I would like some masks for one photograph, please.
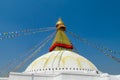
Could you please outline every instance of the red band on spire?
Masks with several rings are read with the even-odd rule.
[[[73,49],[73,46],[71,45],[60,43],[56,43],[54,44],[50,47],[49,51],[53,51],[56,47],[62,47],[68,49]]]

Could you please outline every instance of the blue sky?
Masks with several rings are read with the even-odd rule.
[[[18,31],[24,29],[32,29],[36,28],[53,27],[55,26],[55,24],[59,17],[61,17],[66,25],[68,29],[85,38],[91,42],[95,43],[102,44],[107,47],[117,51],[120,51],[120,4],[119,6],[120,1],[118,0],[0,0],[0,32],[5,32]],[[8,39],[0,41],[1,46],[0,47],[0,67],[4,66],[6,64],[11,60],[12,60],[17,57],[21,54],[28,50],[33,46],[44,39],[44,35],[42,39],[41,37],[43,33],[39,33],[39,34],[30,35],[26,36],[22,36],[14,39]],[[101,71],[113,74],[120,74],[120,63],[118,63],[105,56],[105,55],[94,49],[81,43],[81,42],[76,43],[72,37],[70,37],[72,42],[73,42],[74,46],[76,46],[80,53],[82,55],[87,58],[95,64],[98,68]],[[46,36],[53,32],[49,32],[51,33],[44,33]],[[48,47],[45,47],[46,51],[48,50]],[[44,53],[38,53],[41,55]]]

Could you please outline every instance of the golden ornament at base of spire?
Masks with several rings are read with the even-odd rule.
[[[65,31],[66,29],[66,28],[61,18],[59,18],[57,23],[56,24],[57,30],[61,30]]]

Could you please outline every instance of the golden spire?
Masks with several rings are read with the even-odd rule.
[[[62,20],[61,19],[60,17],[58,21],[56,24],[57,32],[55,38],[51,47],[50,46],[50,51],[57,50],[72,50],[73,48],[73,47],[69,39],[65,33],[66,28]]]
[[[56,24],[56,25],[61,24],[63,24],[64,26],[64,24],[61,18],[59,18],[57,23]]]

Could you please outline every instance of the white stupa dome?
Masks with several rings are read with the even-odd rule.
[[[74,52],[65,50],[61,50],[63,51],[53,51],[49,52],[46,54],[42,56],[41,56],[35,60],[29,65],[25,71],[25,72],[34,73],[39,73],[48,72],[46,71],[51,72],[49,71],[59,72],[74,71],[87,71],[91,72],[89,71],[93,72],[94,70],[94,72],[98,71],[94,64],[93,65],[90,61]]]
[[[98,73],[98,71],[96,67],[91,62],[85,58],[72,51],[74,47],[73,46],[69,39],[65,33],[66,28],[64,24],[61,19],[59,19],[56,26],[57,30],[57,32],[52,44],[50,48],[50,52],[49,52],[46,54],[40,57],[35,60],[29,65],[25,71],[25,72],[32,73],[57,73],[74,72],[80,72],[84,73],[82,72],[93,73]]]

